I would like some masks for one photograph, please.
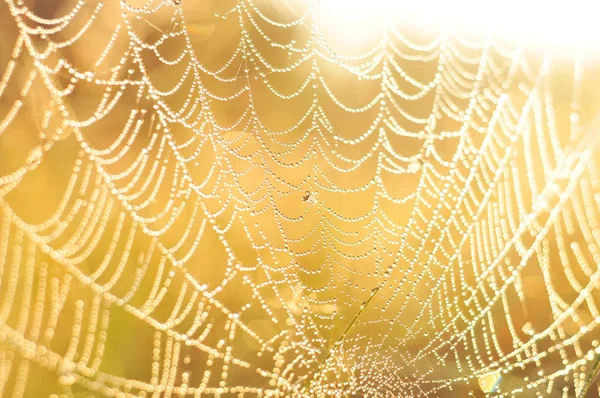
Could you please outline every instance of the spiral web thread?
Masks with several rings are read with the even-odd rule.
[[[336,49],[318,3],[245,0],[195,2],[184,0],[45,2],[6,0],[0,7],[3,30],[0,53],[0,396],[363,396],[416,397],[461,396],[576,396],[597,354],[600,317],[600,190],[597,112],[597,63],[581,49],[564,59],[489,35],[472,38],[454,31],[414,37],[406,24],[384,25],[366,51],[349,55]]]

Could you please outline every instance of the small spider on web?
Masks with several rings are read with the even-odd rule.
[[[316,192],[306,191],[302,197],[302,199],[304,202],[308,202],[309,205],[315,205],[317,202],[317,196]]]

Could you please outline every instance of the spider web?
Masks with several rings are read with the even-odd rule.
[[[3,34],[0,47],[0,395],[13,396],[386,396],[415,397],[472,396],[576,396],[599,350],[600,179],[598,175],[597,62],[581,48],[565,59],[496,37],[445,31],[427,35],[406,21],[378,26],[376,38],[369,41],[355,31],[334,26],[318,2],[148,0],[144,1],[57,2],[6,0],[0,7]]]

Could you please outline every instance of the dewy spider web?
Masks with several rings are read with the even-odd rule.
[[[597,353],[600,318],[600,202],[598,100],[598,64],[581,49],[562,59],[495,36],[473,36],[447,31],[425,36],[405,23],[379,25],[377,38],[369,41],[330,22],[318,3],[266,1],[110,0],[96,2],[6,0],[0,6],[0,100],[0,396],[8,396],[368,396],[411,397],[498,396],[576,396]]]

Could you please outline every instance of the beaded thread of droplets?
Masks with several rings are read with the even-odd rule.
[[[356,57],[334,53],[322,31],[317,2],[288,22],[277,22],[256,2],[245,0],[217,13],[220,21],[235,21],[241,34],[230,59],[217,68],[208,67],[194,47],[182,0],[150,1],[142,6],[114,1],[119,13],[110,33],[97,26],[108,6],[80,1],[65,15],[48,20],[18,1],[8,0],[1,6],[17,29],[12,52],[0,82],[0,98],[7,106],[0,123],[0,145],[15,130],[28,107],[38,108],[36,142],[18,166],[3,167],[0,179],[0,271],[4,274],[0,315],[1,386],[19,397],[33,381],[27,375],[30,364],[53,372],[64,394],[77,387],[109,396],[171,394],[192,395],[315,396],[357,394],[368,396],[443,396],[457,384],[476,381],[490,392],[506,395],[548,394],[559,389],[565,397],[582,387],[586,368],[600,349],[592,336],[600,324],[598,308],[600,238],[597,130],[585,128],[580,115],[586,59],[578,52],[572,69],[567,138],[559,130],[551,81],[553,61],[549,54],[539,65],[530,64],[521,46],[508,47],[491,37],[472,43],[460,35],[440,34],[427,45],[413,43],[395,27],[386,27],[372,50]],[[55,212],[40,223],[31,222],[10,198],[67,139],[77,146],[69,179]],[[148,379],[129,379],[102,368],[111,320],[120,311],[154,332]],[[306,95],[313,99],[301,117],[282,130],[270,129],[258,110],[258,83],[287,106]],[[325,76],[332,65],[358,80],[378,83],[376,94],[361,105],[348,105]],[[536,268],[552,320],[540,325],[529,312],[525,275]],[[195,269],[210,238],[224,251],[220,282],[201,282]],[[78,67],[67,51],[90,34],[100,34],[106,43],[92,68]],[[326,102],[347,115],[375,115],[361,134],[352,138],[336,127]],[[93,127],[114,116],[123,107],[128,115],[116,139],[103,146],[94,141]],[[74,110],[77,87],[86,84],[99,91],[93,116],[82,117]],[[215,104],[231,102],[246,98],[243,116],[228,126],[217,121]],[[54,352],[52,344],[68,303],[73,305],[68,348]],[[308,65],[311,73],[290,93],[277,88],[276,76],[290,76]],[[402,63],[421,65],[437,61],[437,68],[427,83],[412,77]],[[147,55],[179,78],[170,89],[162,90]],[[280,40],[267,32],[303,27],[310,39]],[[372,206],[340,206],[349,197],[369,194]],[[405,155],[397,139],[418,141],[420,148],[413,155]],[[248,263],[235,244],[241,237],[257,255]],[[426,102],[432,96],[426,116],[410,114],[408,104]],[[247,289],[244,305],[229,305],[237,285]],[[286,54],[270,62],[259,40]],[[176,298],[168,316],[161,318],[159,308],[169,294]],[[257,188],[248,188],[256,169],[266,182]],[[502,381],[519,372],[528,375],[507,388]],[[565,275],[567,293],[557,288],[556,269]],[[304,167],[311,178],[298,183],[294,171]],[[253,355],[244,354],[239,334],[254,347]],[[172,16],[159,27],[151,19],[163,12]],[[398,222],[397,208],[410,207],[408,219]],[[398,195],[397,186],[413,181],[415,188]],[[69,27],[78,17],[87,20],[74,34]],[[170,44],[181,51],[171,59],[164,48]],[[366,182],[356,177],[370,166],[373,170]],[[145,37],[139,33],[138,22],[154,33]],[[43,106],[34,101],[39,91],[47,94]],[[252,320],[259,315],[270,327],[258,327]],[[454,140],[458,143],[451,152],[438,149]],[[257,376],[242,386],[238,374]],[[75,284],[79,283],[90,296],[77,296]],[[293,196],[291,210],[278,202]],[[215,161],[206,161],[207,147],[215,153]],[[108,64],[114,51],[122,51],[113,65]],[[454,123],[452,129],[441,128],[444,118]],[[117,287],[127,277],[129,284],[125,292]],[[517,312],[527,313],[524,323],[514,317]],[[194,169],[209,163],[204,176]],[[321,255],[318,265],[304,259]],[[112,242],[102,251],[103,238]]]

